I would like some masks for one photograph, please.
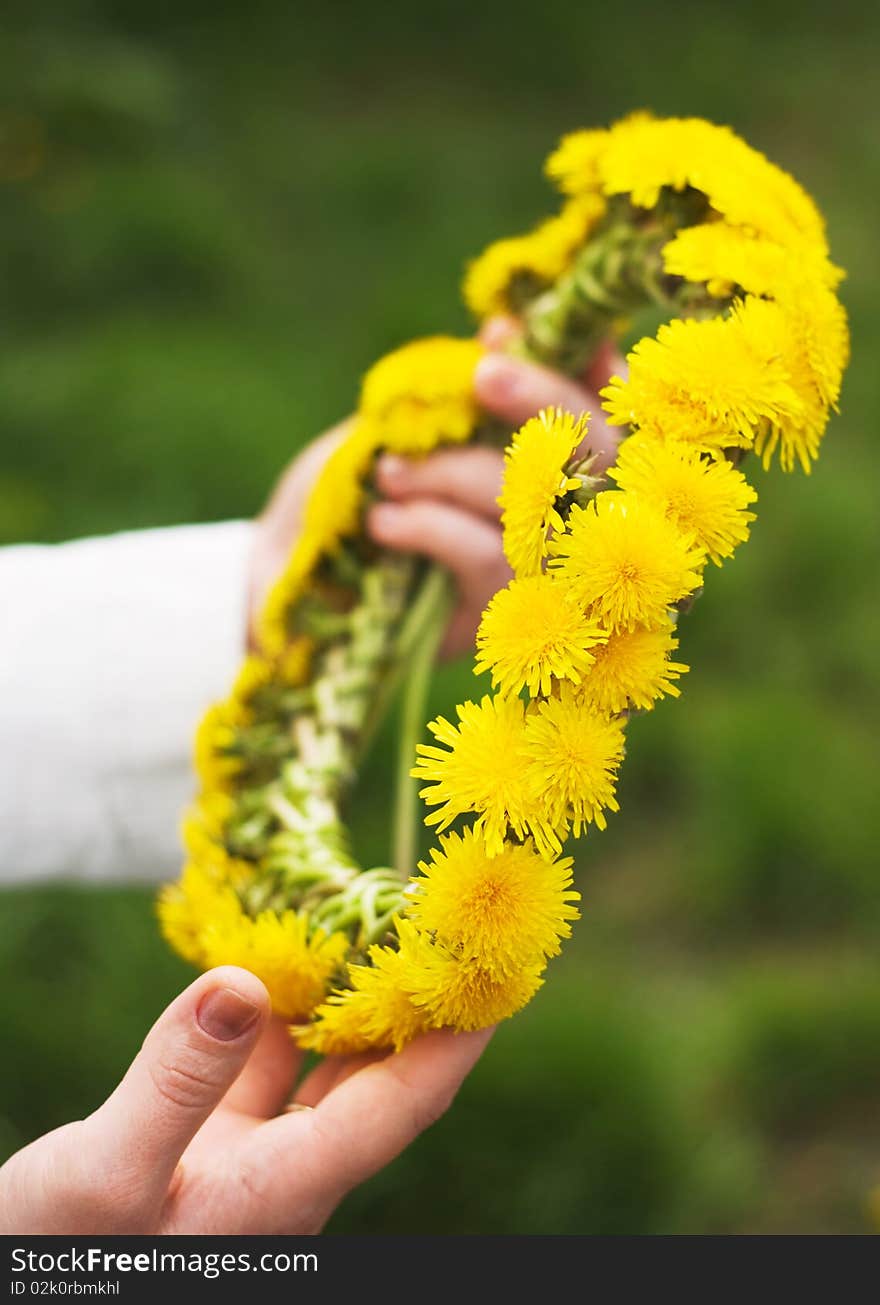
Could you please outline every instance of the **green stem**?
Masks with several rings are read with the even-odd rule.
[[[372,705],[359,736],[354,762],[355,768],[361,764],[397,693],[410,664],[414,649],[418,647],[425,628],[431,625],[434,612],[442,594],[448,592],[448,576],[439,566],[431,564],[427,570],[414,599],[407,609],[394,643],[389,662],[376,687]]]
[[[415,758],[415,748],[424,728],[426,703],[435,658],[449,619],[453,596],[449,575],[439,567],[433,566],[427,575],[418,602],[420,620],[411,633],[411,647],[406,650],[408,663],[407,680],[402,706],[396,777],[393,829],[393,865],[404,881],[414,872],[419,830],[417,787],[410,774]]]

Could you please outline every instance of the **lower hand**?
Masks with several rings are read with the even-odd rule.
[[[419,1037],[398,1056],[329,1057],[307,1076],[296,1092],[297,1109],[283,1112],[302,1060],[282,1022],[270,1018],[268,996],[261,982],[245,970],[224,966],[201,976],[160,1016],[120,1085],[94,1114],[44,1136],[12,1157],[0,1171],[0,1234],[84,1235],[171,1234],[305,1234],[318,1232],[344,1195],[394,1158],[445,1111],[491,1035],[491,1030],[465,1034],[440,1031]]]

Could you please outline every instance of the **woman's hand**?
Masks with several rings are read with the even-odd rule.
[[[457,582],[459,599],[443,644],[444,655],[451,656],[471,650],[481,615],[489,599],[508,582],[511,574],[502,551],[498,501],[504,459],[501,452],[483,447],[445,448],[417,461],[384,455],[377,465],[376,484],[386,500],[372,508],[366,525],[372,538],[385,547],[423,555],[447,567]],[[604,422],[597,391],[622,364],[609,347],[603,348],[583,377],[575,380],[515,358],[503,351],[519,330],[513,319],[494,319],[483,328],[482,338],[489,351],[476,368],[475,385],[479,404],[514,429],[543,408],[557,405],[578,415],[587,410],[592,415],[586,444],[597,454],[600,469],[612,462],[619,436]],[[290,464],[259,521],[253,557],[250,612],[254,620],[268,589],[281,570],[299,529],[306,496],[328,454],[351,428],[348,420],[319,438]]]
[[[92,1116],[49,1133],[12,1157],[0,1171],[0,1234],[301,1234],[318,1232],[344,1195],[394,1158],[445,1111],[491,1035],[491,1030],[465,1034],[442,1031],[422,1035],[398,1055],[327,1058],[305,1078],[294,1097],[299,1109],[284,1109],[303,1058],[280,1021],[270,1019],[268,996],[261,982],[245,970],[225,966],[202,975],[160,1016],[120,1085]]]

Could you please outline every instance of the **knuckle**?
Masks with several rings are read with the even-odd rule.
[[[218,1087],[216,1080],[196,1066],[163,1058],[149,1063],[148,1070],[155,1090],[162,1099],[176,1109],[189,1110],[201,1110],[217,1095]]]

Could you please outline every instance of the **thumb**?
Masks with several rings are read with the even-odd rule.
[[[114,1187],[136,1194],[138,1207],[144,1211],[162,1203],[181,1154],[240,1073],[254,1047],[268,1014],[269,1001],[265,986],[254,976],[241,968],[220,967],[201,976],[168,1007],[153,1026],[126,1075],[108,1100],[83,1125],[90,1169],[112,1176]]]

